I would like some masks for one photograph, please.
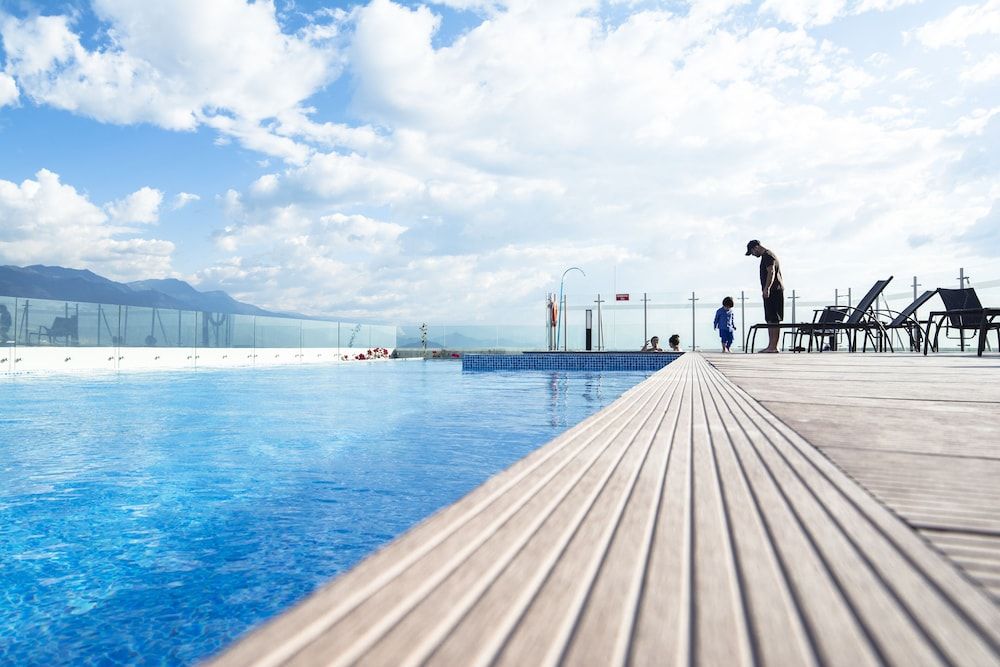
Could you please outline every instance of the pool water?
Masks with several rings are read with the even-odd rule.
[[[255,624],[284,609],[428,515],[454,501],[551,438],[613,401],[649,373],[462,373],[459,363],[402,361],[291,368],[62,377],[14,377],[0,381],[6,397],[0,414],[0,664],[190,664],[215,652]]]

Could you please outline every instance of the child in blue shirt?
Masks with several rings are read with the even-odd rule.
[[[728,353],[734,340],[735,328],[735,322],[732,310],[734,306],[734,302],[732,298],[728,296],[723,299],[722,306],[716,311],[713,328],[718,329],[721,338],[722,348],[722,352]]]

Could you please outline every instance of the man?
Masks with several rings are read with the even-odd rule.
[[[781,274],[780,262],[773,252],[763,247],[758,240],[752,240],[747,243],[746,256],[752,255],[761,259],[760,266],[760,275],[765,317],[765,322],[769,324],[778,324],[783,320],[784,308],[784,286]],[[759,351],[763,353],[777,353],[780,334],[779,327],[768,327],[769,343],[767,348]]]

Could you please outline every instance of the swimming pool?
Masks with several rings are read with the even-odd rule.
[[[431,513],[461,497],[489,477],[610,402],[650,373],[462,372],[458,363],[417,361],[289,368],[71,377],[18,377],[0,381],[5,397],[0,424],[0,664],[192,663],[213,653],[254,624],[282,610]]]

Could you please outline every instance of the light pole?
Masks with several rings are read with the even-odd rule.
[[[563,272],[560,282],[559,306],[563,311],[557,321],[557,335],[556,348],[558,351],[562,333],[561,331],[563,318],[565,317],[565,304],[563,303],[564,283],[566,274],[574,270],[578,271],[585,277],[586,275],[583,270],[577,267],[571,267]]]

